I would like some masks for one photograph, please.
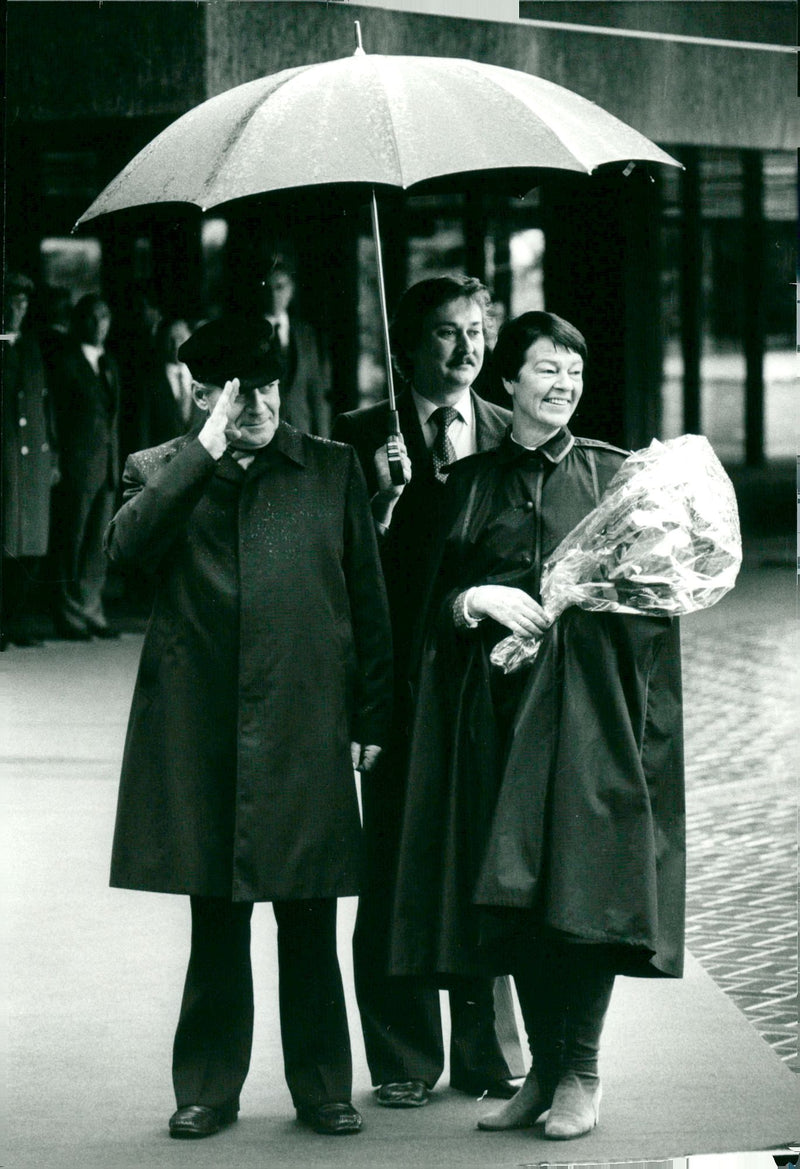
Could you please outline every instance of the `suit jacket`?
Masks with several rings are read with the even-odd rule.
[[[112,863],[112,885],[251,901],[346,896],[358,892],[360,827],[349,743],[384,744],[390,724],[391,646],[388,613],[367,495],[357,458],[348,447],[307,436],[283,423],[245,471],[227,453],[216,462],[192,434],[128,457],[125,473],[125,502],[108,529],[107,550],[112,563],[155,573],[156,589],[133,699],[123,761]]]
[[[281,417],[291,425],[304,432],[324,437],[330,435],[331,415],[329,398],[330,384],[330,370],[326,352],[316,329],[309,323],[290,314],[289,343],[284,354],[285,372],[281,379]]]
[[[402,695],[405,691],[413,633],[426,595],[430,567],[442,520],[444,485],[434,476],[431,455],[427,448],[414,401],[409,390],[397,394],[397,408],[402,432],[412,467],[412,479],[395,506],[389,531],[381,540],[381,554],[392,620],[395,657],[398,717],[404,718]],[[355,448],[364,471],[370,495],[375,493],[378,486],[374,463],[374,452],[387,441],[389,423],[389,402],[384,402],[342,415],[334,423],[333,436],[336,440],[349,443]],[[487,402],[473,393],[477,451],[494,450],[507,430],[511,420],[511,412]]]
[[[62,482],[73,491],[95,492],[104,482],[111,490],[118,485],[120,380],[117,363],[108,353],[104,354],[101,375],[96,374],[77,342],[73,342],[54,367],[52,387],[61,454]]]

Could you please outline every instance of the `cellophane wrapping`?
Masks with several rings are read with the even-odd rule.
[[[705,436],[687,434],[664,442],[653,440],[649,447],[632,453],[619,468],[598,505],[560,543],[542,568],[541,603],[552,623],[569,606],[604,612],[658,615],[681,615],[711,607],[733,587],[741,564],[741,536],[734,488]],[[510,635],[496,645],[490,659],[507,674],[533,661],[542,639]]]

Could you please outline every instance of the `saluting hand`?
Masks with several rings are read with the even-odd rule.
[[[355,742],[351,742],[351,755],[353,768],[363,774],[369,772],[374,766],[382,750],[381,746],[371,745],[367,745],[363,746]]]
[[[494,585],[477,586],[470,594],[468,608],[471,616],[478,619],[489,617],[505,626],[513,633],[524,638],[543,634],[551,622],[541,605],[522,589],[508,586]]]
[[[230,442],[240,436],[241,432],[235,424],[242,411],[244,404],[240,397],[239,391],[240,383],[238,377],[226,382],[223,389],[210,411],[209,416],[198,435],[199,441],[215,459],[220,459]]]

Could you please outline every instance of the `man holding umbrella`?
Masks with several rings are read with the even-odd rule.
[[[352,766],[368,772],[388,734],[391,692],[391,637],[382,578],[363,474],[351,449],[303,434],[279,420],[279,357],[269,323],[229,318],[203,325],[178,351],[193,374],[195,401],[208,417],[200,430],[129,457],[125,471],[126,501],[108,528],[107,548],[111,561],[156,574],[155,602],[140,662],[124,754],[111,871],[112,886],[190,895],[192,919],[191,953],[173,1054],[173,1079],[178,1108],[168,1124],[172,1137],[203,1138],[235,1120],[249,1063],[253,1028],[253,985],[250,962],[250,918],[255,901],[272,901],[277,922],[281,1028],[285,1075],[299,1120],[324,1134],[358,1133],[362,1120],[350,1103],[352,1070],[346,1013],[336,949],[336,898],[359,892],[360,824]]]
[[[410,287],[400,300],[390,331],[395,368],[406,386],[395,399],[403,438],[399,440],[406,483],[395,485],[390,474],[387,443],[390,413],[387,401],[338,417],[332,437],[354,445],[367,479],[380,545],[392,619],[395,654],[395,712],[391,742],[374,775],[361,786],[367,861],[354,938],[355,981],[367,1057],[379,1104],[390,1107],[424,1106],[443,1069],[444,1055],[438,989],[386,976],[387,946],[405,781],[408,724],[410,715],[409,660],[413,631],[423,602],[428,566],[439,524],[446,465],[461,457],[496,447],[509,425],[510,412],[480,399],[471,388],[482,367],[489,292],[476,278],[447,276],[424,280]],[[516,1091],[511,1078],[525,1074],[507,980],[469,979],[450,987],[451,1038],[450,1053],[450,1086],[470,1094],[509,1097]]]

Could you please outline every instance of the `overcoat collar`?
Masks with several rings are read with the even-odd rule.
[[[560,463],[574,446],[575,440],[571,433],[566,427],[562,427],[553,435],[538,447],[532,449],[515,442],[511,436],[511,427],[509,427],[498,448],[498,456],[504,464],[533,459],[545,459],[554,465]]]
[[[281,422],[269,444],[255,451],[252,463],[246,468],[240,467],[228,449],[218,463],[217,473],[223,477],[234,481],[258,476],[264,473],[268,467],[285,458],[299,467],[306,467],[303,434],[285,422]]]

